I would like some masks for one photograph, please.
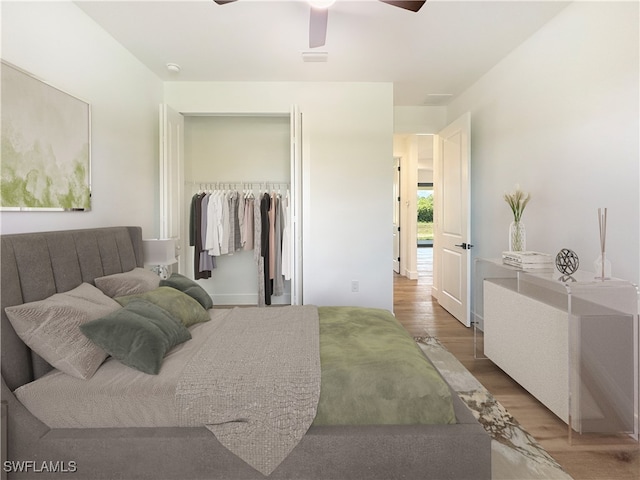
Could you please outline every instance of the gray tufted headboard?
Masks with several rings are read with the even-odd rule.
[[[16,334],[5,313],[5,307],[44,299],[56,293],[70,290],[85,282],[92,283],[96,277],[128,271],[143,264],[141,227],[106,227],[89,229],[2,235],[1,240],[0,289],[1,317],[1,372],[6,385],[12,390],[43,375],[53,367],[29,349]]]

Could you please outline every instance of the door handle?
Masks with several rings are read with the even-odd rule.
[[[468,244],[465,242],[461,243],[463,244],[457,244],[454,246],[458,247],[462,247],[460,248],[467,250],[465,249],[470,249],[474,246],[472,244]]]

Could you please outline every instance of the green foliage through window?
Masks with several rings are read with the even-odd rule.
[[[430,195],[426,197],[418,197],[417,212],[418,222],[433,222],[433,195]]]

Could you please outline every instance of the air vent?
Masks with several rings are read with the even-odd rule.
[[[302,52],[302,58],[304,62],[327,62],[328,60],[328,52]]]
[[[429,94],[428,93],[423,105],[445,105],[454,95],[450,93],[433,93]]]

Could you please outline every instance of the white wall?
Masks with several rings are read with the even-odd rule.
[[[574,2],[497,65],[450,105],[447,119],[452,120],[467,111],[471,111],[472,193],[472,239],[474,256],[496,257],[507,248],[507,228],[512,218],[502,195],[517,183],[533,196],[523,216],[527,231],[527,249],[555,254],[562,248],[570,248],[579,255],[581,268],[593,271],[593,262],[599,254],[598,207],[608,207],[607,253],[613,267],[613,275],[635,282],[639,281],[640,212],[639,131],[639,15],[637,2]]]
[[[394,133],[399,134],[434,134],[441,130],[446,124],[447,107],[439,106],[398,106],[394,108]]]
[[[2,233],[39,231],[119,225],[141,225],[145,236],[156,236],[158,232],[157,188],[158,162],[158,106],[162,99],[162,82],[71,2],[2,2],[2,58],[44,80],[58,88],[91,104],[92,122],[92,212],[1,212]]]
[[[199,82],[166,82],[165,87],[165,101],[175,110],[185,113],[287,113],[293,103],[299,106],[303,117],[303,253],[304,261],[303,284],[303,301],[308,304],[329,305],[361,305],[393,309],[392,245],[391,226],[392,219],[393,91],[391,84],[383,83]],[[352,294],[350,285],[353,280],[359,281],[361,291]]]

